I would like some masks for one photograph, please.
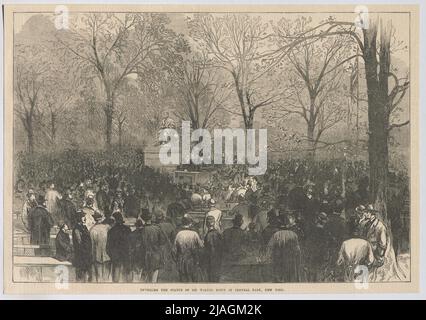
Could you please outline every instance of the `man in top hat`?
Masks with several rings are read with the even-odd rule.
[[[117,211],[113,213],[113,217],[116,222],[108,232],[107,238],[106,251],[111,259],[112,265],[112,276],[113,282],[119,282],[124,280],[124,282],[128,282],[128,278],[130,269],[130,237],[131,229],[124,224],[124,220],[121,212]]]
[[[223,253],[223,239],[221,234],[216,228],[216,221],[214,216],[208,215],[206,219],[207,232],[204,239],[204,263],[207,275],[207,280],[210,282],[219,282]]]
[[[192,230],[193,226],[193,221],[188,215],[184,215],[181,222],[182,224],[181,229],[177,234],[174,243],[174,251],[175,253],[180,282],[197,282],[201,280],[201,268],[200,263],[203,246],[203,243],[196,231]]]
[[[236,263],[247,255],[243,249],[244,245],[246,239],[244,230],[241,228],[243,224],[243,218],[241,214],[236,214],[233,219],[232,223],[234,223],[232,227],[227,229],[223,231],[224,247],[224,252],[225,256],[224,261],[227,263]]]
[[[25,228],[29,231],[28,220],[29,211],[37,206],[36,196],[33,190],[34,189],[29,189],[26,196],[26,199],[23,206],[22,210],[22,214],[21,216],[22,222]]]
[[[28,224],[30,232],[30,243],[34,245],[49,245],[50,239],[50,233],[51,227],[55,224],[50,214],[46,208],[46,203],[44,195],[39,195],[37,201],[37,205],[35,208],[31,209],[28,215]]]
[[[203,229],[203,233],[206,234],[208,230],[207,223],[207,218],[208,216],[212,216],[214,218],[215,222],[215,228],[218,232],[222,232],[221,220],[222,218],[222,211],[216,208],[215,205],[216,203],[214,199],[210,199],[209,207],[209,211],[206,214],[204,221]]]
[[[264,250],[267,246],[274,233],[278,231],[279,229],[278,213],[276,209],[272,207],[267,213],[267,220],[268,224],[267,225],[263,230],[261,236]]]
[[[146,209],[141,216],[144,226],[140,233],[142,250],[144,254],[143,265],[143,270],[145,275],[148,282],[155,283],[158,281],[159,270],[164,267],[163,248],[168,242],[165,234],[158,225],[152,223],[152,214]]]
[[[82,282],[92,282],[92,274],[91,270],[92,264],[92,244],[90,234],[88,229],[86,225],[86,214],[81,210],[77,210],[78,221],[73,230],[72,236],[74,252],[73,265],[76,270],[76,280]]]
[[[95,225],[92,226],[90,230],[90,236],[92,243],[92,250],[93,264],[94,274],[96,282],[105,282],[109,280],[111,272],[111,260],[106,250],[106,246],[107,242],[108,232],[111,228],[113,221],[112,219],[104,219],[103,215],[99,212],[95,212],[93,217],[95,221]]]

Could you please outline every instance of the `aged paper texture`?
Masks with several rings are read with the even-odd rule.
[[[416,5],[251,5],[5,5],[4,10],[5,29],[4,196],[4,293],[26,294],[115,293],[153,294],[312,293],[390,293],[417,292],[419,287],[419,175],[418,151],[419,79],[419,13]]]

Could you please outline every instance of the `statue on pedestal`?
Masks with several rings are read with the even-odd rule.
[[[159,138],[163,137],[161,136],[167,137],[171,134],[168,131],[168,129],[172,130],[176,130],[176,125],[175,121],[171,118],[168,111],[164,111],[163,114],[163,118],[160,123],[159,136]],[[160,140],[157,145],[161,145],[166,143],[171,139],[169,138],[165,139],[161,139]]]

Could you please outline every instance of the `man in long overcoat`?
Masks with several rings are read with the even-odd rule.
[[[177,267],[179,274],[179,278],[180,282],[198,282],[201,277],[201,268],[200,264],[201,256],[201,252],[203,247],[203,243],[196,231],[192,230],[192,225],[193,221],[190,217],[184,216],[182,219],[182,230],[177,233],[174,245],[174,250],[176,254],[177,263]]]
[[[79,219],[77,224],[75,225],[72,236],[74,251],[73,265],[76,269],[76,280],[81,282],[92,281],[92,275],[91,268],[93,259],[92,258],[92,245],[89,231],[85,223],[85,215],[80,209],[77,213]]]
[[[143,269],[146,276],[148,282],[156,283],[158,279],[159,270],[164,267],[164,263],[163,248],[167,243],[168,239],[164,233],[158,225],[152,223],[152,215],[149,211],[145,211],[140,218],[144,221],[144,226],[141,231],[142,249],[144,253]]]
[[[60,217],[63,223],[64,223],[71,229],[73,229],[77,222],[77,214],[76,216],[77,209],[74,203],[73,202],[73,197],[71,191],[72,190],[67,190],[64,196],[60,201],[59,199],[59,207]]]
[[[31,209],[28,215],[28,224],[31,235],[30,238],[30,243],[34,245],[48,245],[50,241],[50,232],[52,225],[53,227],[54,222],[50,214],[46,208],[45,203],[45,199],[43,195],[39,195],[37,202],[38,203],[35,208]]]
[[[96,212],[94,216],[96,223],[90,230],[90,235],[92,243],[93,268],[96,282],[104,282],[108,281],[111,273],[111,260],[106,251],[107,236],[112,224],[112,219],[109,218],[103,219],[103,215],[97,212]]]
[[[73,251],[73,249],[69,233],[70,233],[70,230],[67,224],[63,224],[60,228],[55,240],[56,251],[55,254],[55,258],[60,261],[72,261]]]
[[[292,282],[299,282],[301,277],[301,252],[297,234],[288,228],[288,221],[284,215],[280,217],[280,230],[273,235],[268,244],[268,251],[270,252],[272,259],[272,267],[274,278],[274,282],[279,282],[283,283]]]
[[[112,265],[112,276],[113,282],[120,282],[122,279],[125,283],[129,280],[130,264],[130,237],[131,231],[130,227],[125,225],[122,213],[118,211],[112,214],[115,221],[115,223],[113,226],[108,232],[106,248],[107,253],[111,259]]]
[[[223,253],[223,241],[222,236],[216,228],[216,222],[214,216],[207,216],[206,220],[207,230],[204,241],[204,264],[206,269],[207,277],[208,282],[219,282],[221,272],[221,268]]]

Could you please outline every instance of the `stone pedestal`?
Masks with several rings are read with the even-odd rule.
[[[155,146],[150,146],[144,149],[144,165],[147,166],[158,169],[161,171],[168,172],[173,172],[177,169],[177,165],[165,165],[160,162],[159,153],[160,149],[160,145],[153,145]],[[179,158],[180,160],[180,156],[179,154]]]

